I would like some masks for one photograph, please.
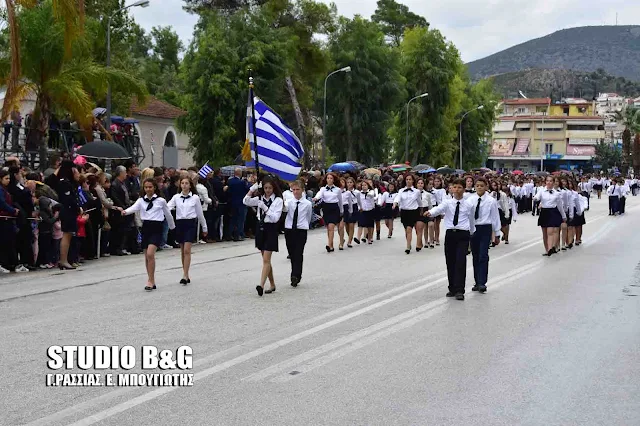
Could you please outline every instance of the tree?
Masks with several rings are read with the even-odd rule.
[[[633,160],[634,176],[637,176],[636,177],[640,175],[640,133],[636,133],[635,136],[633,144]]]
[[[269,0],[184,0],[185,5],[182,7],[187,11],[191,13],[204,13],[214,11],[218,11],[219,13],[229,15],[237,10],[254,6],[260,6]]]
[[[17,22],[20,28],[19,53],[21,60],[21,71],[15,93],[19,95],[10,102],[18,102],[24,98],[23,94],[32,93],[36,94],[36,104],[33,117],[37,139],[40,143],[41,158],[46,158],[46,147],[44,137],[54,108],[71,113],[84,129],[89,129],[93,121],[91,112],[95,105],[93,95],[104,96],[108,83],[121,90],[125,89],[143,101],[146,93],[142,84],[129,74],[119,70],[104,67],[93,62],[88,48],[91,44],[86,35],[77,36],[71,44],[73,55],[65,56],[65,23],[55,18],[52,0],[45,0],[35,8],[21,10],[17,17]],[[0,79],[7,82],[12,76],[12,65],[8,57],[0,58]]]
[[[621,164],[621,152],[614,146],[610,144],[603,142],[599,142],[596,146],[596,151],[595,162],[601,165],[603,170],[611,169],[613,167]]]
[[[338,31],[331,36],[329,46],[336,68],[351,66],[352,71],[348,74],[342,73],[335,76],[328,82],[326,140],[330,150],[338,159],[355,160],[371,164],[385,159],[389,148],[389,138],[388,131],[392,123],[394,112],[400,108],[406,95],[404,79],[400,72],[400,53],[386,44],[380,25],[356,15],[352,20],[341,18]]]
[[[180,64],[179,55],[184,49],[184,47],[177,33],[170,27],[153,27],[151,31],[151,36],[153,40],[153,54],[152,58],[158,63],[161,71],[169,70],[171,69],[177,72]]]
[[[458,150],[456,141],[458,133],[457,127],[462,109],[462,104],[465,94],[465,82],[462,76],[462,62],[455,46],[446,40],[439,31],[420,27],[405,31],[405,37],[400,47],[402,55],[402,73],[406,77],[408,94],[406,100],[416,95],[428,92],[429,96],[411,104],[409,128],[409,154],[411,163],[428,162],[435,165],[454,164],[455,155]],[[405,114],[398,114],[392,131],[395,142],[395,152],[403,154],[406,128]]]
[[[622,134],[622,142],[623,140],[622,150],[621,173],[626,176],[628,172],[631,160],[632,148],[631,142],[633,135],[640,132],[640,109],[629,107],[620,112],[616,112],[616,121],[624,123],[625,129]]]
[[[420,26],[427,28],[429,24],[426,19],[414,13],[409,11],[408,7],[393,0],[378,0],[377,4],[377,8],[375,12],[372,16],[372,21],[381,24],[383,32],[389,37],[394,46],[399,47],[402,41],[405,30]]]

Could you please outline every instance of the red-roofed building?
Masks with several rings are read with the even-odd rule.
[[[151,166],[180,167],[185,168],[194,165],[192,157],[187,151],[189,140],[188,136],[178,130],[176,123],[177,118],[185,115],[186,111],[154,97],[149,96],[145,105],[139,105],[134,98],[131,107],[130,116],[139,121],[137,127],[146,157],[140,166],[141,168]]]

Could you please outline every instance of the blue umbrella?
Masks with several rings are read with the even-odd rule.
[[[328,169],[329,172],[356,172],[357,168],[352,164],[347,162],[343,162],[341,163],[336,163],[330,166]]]
[[[420,174],[431,173],[436,172],[436,169],[431,166],[427,165],[420,165],[415,167],[414,168],[413,172]]]

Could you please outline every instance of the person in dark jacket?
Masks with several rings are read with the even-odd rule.
[[[8,170],[0,170],[0,234],[2,237],[2,241],[0,244],[0,273],[7,273],[14,270],[17,263],[16,240],[17,231],[16,222],[16,218],[20,211],[14,207],[11,196],[8,189],[10,184],[10,176]]]
[[[12,198],[14,205],[19,211],[16,222],[18,229],[16,240],[20,264],[17,269],[21,270],[20,265],[29,270],[36,270],[33,248],[34,236],[32,226],[36,223],[32,220],[37,217],[33,200],[33,195],[31,191],[23,185],[20,168],[14,166],[9,169],[10,177],[10,184],[8,188]]]
[[[81,213],[81,209],[78,204],[77,195],[77,191],[79,172],[71,160],[64,160],[61,164],[60,168],[56,174],[52,175],[57,177],[56,186],[52,188],[57,192],[61,206],[60,218],[63,235],[60,246],[60,255],[59,268],[62,270],[71,270],[76,268],[69,264],[68,259],[69,250],[73,236],[77,231],[77,216]]]
[[[40,220],[38,224],[39,233],[38,236],[38,258],[36,264],[42,269],[50,269],[54,266],[52,254],[53,254],[53,225],[58,219],[58,213],[54,213],[52,208],[55,201],[45,196],[41,196],[37,198]]]
[[[129,229],[129,219],[133,220],[133,217],[129,218],[123,217],[118,210],[112,210],[110,223],[112,228],[110,246],[111,254],[119,256],[128,255],[131,253],[124,249],[127,244],[127,240]],[[131,205],[127,188],[125,182],[126,176],[126,168],[123,166],[118,166],[115,171],[111,187],[111,198],[114,202],[114,206],[126,209]]]

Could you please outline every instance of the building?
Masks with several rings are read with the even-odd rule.
[[[503,101],[503,111],[493,129],[490,152],[487,163],[488,167],[502,171],[521,170],[525,172],[533,172],[542,170],[553,171],[560,169],[578,169],[590,164],[595,156],[595,146],[605,138],[604,119],[595,115],[596,103],[578,99],[565,100],[552,105],[550,97],[537,99],[509,99]]]
[[[194,165],[192,156],[187,151],[189,140],[188,136],[177,129],[176,119],[185,114],[186,111],[150,96],[144,106],[138,106],[134,98],[132,103],[130,116],[139,121],[136,126],[145,154],[145,159],[138,165],[142,168],[151,166],[180,167],[184,168]]]
[[[615,119],[616,113],[620,112],[626,108],[627,104],[627,99],[621,96],[616,93],[600,93],[596,100],[596,114],[604,118],[608,121],[611,121]]]

